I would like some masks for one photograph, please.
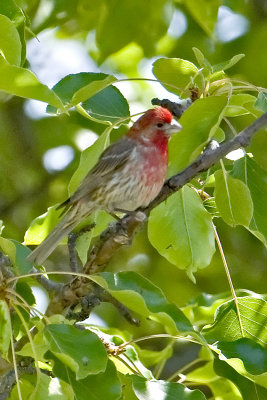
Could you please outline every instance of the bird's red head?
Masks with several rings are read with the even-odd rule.
[[[153,126],[157,127],[157,124],[161,125],[162,124],[170,124],[172,120],[172,115],[170,111],[165,108],[161,107],[155,107],[157,108],[147,110],[135,123],[131,129],[131,130],[136,131],[134,130],[139,130],[143,131],[144,130],[148,127]]]
[[[176,122],[172,121],[172,115],[170,111],[165,108],[161,107],[156,107],[145,112],[134,124],[129,131],[127,135],[138,140],[147,139],[152,139],[156,136],[162,136],[169,137],[171,133],[175,131],[179,131],[182,127]]]
[[[172,115],[170,111],[165,108],[161,107],[156,107],[156,108],[148,110],[139,120],[143,122],[144,124],[152,122],[165,123],[170,124],[172,120]]]

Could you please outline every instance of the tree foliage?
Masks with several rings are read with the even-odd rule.
[[[267,316],[266,271],[267,211],[266,132],[267,90],[265,41],[267,33],[266,8],[262,1],[224,0],[156,0],[152,2],[100,0],[96,3],[85,0],[2,0],[0,4],[0,104],[1,173],[0,300],[0,399],[24,400],[153,399],[209,400],[267,399],[267,351],[266,320]],[[102,210],[81,223],[69,239],[60,245],[44,266],[34,266],[26,260],[32,246],[41,243],[59,220],[61,211],[56,206],[73,192],[107,146],[126,132],[134,112],[145,111],[159,91],[165,89],[165,96],[180,104],[182,131],[170,140],[168,179],[159,198],[140,214],[122,217],[119,222]],[[70,69],[74,59],[68,59],[66,50],[73,45],[78,46],[87,61],[82,68]],[[52,47],[46,48],[46,35],[50,36],[50,43],[61,47],[67,74],[57,70]],[[35,114],[32,100],[38,100],[46,107],[39,116]],[[231,151],[244,144],[244,149],[228,154],[218,153],[227,142]],[[87,146],[81,150],[81,138],[86,139]]]

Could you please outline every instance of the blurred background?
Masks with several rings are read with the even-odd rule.
[[[224,61],[239,53],[244,53],[245,57],[231,69],[231,75],[261,87],[267,87],[267,0],[213,0],[208,2],[201,0],[199,5],[209,3],[209,13],[205,14],[204,6],[202,18],[194,12],[194,1],[140,0],[97,0],[16,0],[17,4],[24,10],[30,22],[27,38],[26,64],[38,77],[41,82],[51,87],[67,74],[84,71],[110,73],[119,78],[153,78],[152,63],[161,56],[184,58],[196,63],[192,47],[198,47],[212,64]],[[46,105],[40,102],[3,96],[0,103],[0,218],[5,223],[4,236],[23,241],[24,233],[34,218],[44,213],[48,207],[67,198],[68,183],[79,162],[81,151],[91,145],[106,126],[89,121],[73,110],[69,115],[51,116],[45,112]],[[115,256],[108,268],[109,271],[132,270],[139,272],[161,287],[169,300],[182,307],[201,292],[216,293],[230,290],[218,251],[214,256],[209,267],[196,273],[196,285],[191,282],[185,272],[179,270],[157,254],[148,241],[145,231],[137,235],[131,248],[123,249]],[[231,228],[219,219],[215,220],[235,287],[248,289],[259,293],[266,292],[267,271],[266,266],[266,251],[262,243],[242,227]],[[149,108],[153,97],[178,99],[155,82],[143,81],[129,81],[116,84],[129,103],[131,115]],[[122,327],[127,326],[111,305],[101,305],[93,317],[102,325],[114,325],[114,321],[119,320]],[[55,261],[58,268],[66,269],[67,256],[63,249],[54,254],[48,264],[52,269]],[[150,321],[144,321],[137,335],[158,332],[158,326]],[[238,131],[251,121],[250,115],[241,119],[235,117],[232,122]],[[128,128],[122,127],[112,132],[112,140],[116,140]],[[267,142],[263,135],[261,150],[265,151]],[[187,357],[184,346],[180,357]]]

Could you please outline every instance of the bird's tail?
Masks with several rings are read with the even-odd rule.
[[[67,212],[67,213],[54,229],[53,229],[42,243],[32,251],[27,258],[28,261],[32,262],[37,265],[41,265],[48,257],[54,250],[63,238],[70,233],[77,224],[81,221],[81,217],[79,215],[79,209],[74,207]]]

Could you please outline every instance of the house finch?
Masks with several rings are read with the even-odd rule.
[[[103,209],[111,213],[118,211],[133,211],[140,207],[146,207],[159,193],[163,185],[166,175],[168,160],[168,141],[170,134],[181,130],[181,125],[175,121],[172,122],[172,115],[166,108],[159,107],[146,111],[133,125],[124,137],[112,144],[103,152],[94,168],[89,172],[73,195],[61,205],[67,209],[63,218],[42,243],[28,256],[28,260],[40,265],[51,253],[64,236],[70,233],[81,220],[96,210]]]

